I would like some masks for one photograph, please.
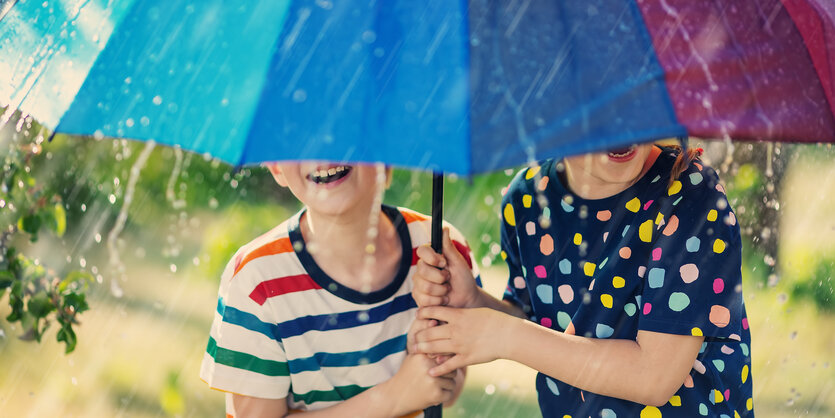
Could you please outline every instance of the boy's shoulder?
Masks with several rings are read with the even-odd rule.
[[[255,259],[263,256],[289,252],[293,252],[293,244],[290,239],[289,232],[291,223],[297,222],[298,214],[287,219],[271,229],[238,248],[228,263],[224,276],[230,276],[235,274],[242,269],[244,265]]]

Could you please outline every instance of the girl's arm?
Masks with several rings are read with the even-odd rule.
[[[555,331],[526,320],[491,309],[457,309],[445,307],[426,307],[419,310],[418,318],[433,318],[447,323],[418,332],[415,351],[427,353],[455,353],[450,359],[429,371],[433,375],[439,375],[467,365],[487,362],[500,358],[516,361],[578,388],[599,394],[628,400],[643,404],[659,406],[667,402],[684,382],[697,357],[703,338],[691,336],[639,331],[635,341],[627,340],[587,338]]]
[[[318,417],[378,417],[382,418],[397,417],[421,410],[429,406],[443,403],[453,399],[461,385],[456,379],[456,370],[438,375],[429,375],[428,370],[437,364],[434,360],[422,354],[407,355],[397,373],[390,379],[375,386],[351,398],[327,408],[314,411],[294,413],[287,408],[286,399],[265,399],[233,394],[235,418],[268,417],[281,417],[298,414],[313,418]]]

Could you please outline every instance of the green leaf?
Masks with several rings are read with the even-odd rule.
[[[42,217],[43,224],[45,224],[56,236],[61,237],[64,235],[66,228],[66,211],[61,203],[56,203],[54,206],[45,208],[40,212]]]
[[[11,287],[15,280],[16,280],[15,275],[11,272],[7,270],[0,270],[0,289],[4,289]]]
[[[36,318],[42,318],[46,316],[55,309],[55,305],[45,292],[40,292],[29,299],[27,303],[27,310]]]
[[[89,284],[93,282],[94,280],[93,276],[89,273],[77,271],[70,272],[59,284],[58,289],[59,293],[64,293],[71,288],[73,284],[79,283],[84,291],[87,289]]]
[[[64,342],[66,345],[65,353],[70,353],[75,349],[77,342],[77,338],[75,333],[70,323],[63,323],[61,329],[57,332],[56,339],[59,342]]]
[[[41,226],[41,218],[36,214],[28,214],[18,219],[18,228],[23,231],[28,233],[31,235],[36,236],[37,233]]]
[[[71,308],[73,309],[75,313],[80,313],[85,311],[89,309],[89,305],[87,304],[86,299],[84,294],[76,293],[70,293],[64,296],[63,307],[64,309]]]

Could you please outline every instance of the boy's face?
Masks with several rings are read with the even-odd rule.
[[[376,166],[367,164],[348,164],[314,161],[297,162],[266,163],[266,165],[279,185],[289,188],[294,195],[310,210],[331,215],[339,215],[354,209],[370,207],[374,199],[374,194],[378,187],[377,170]],[[390,176],[390,169],[386,169],[380,187],[386,187]]]

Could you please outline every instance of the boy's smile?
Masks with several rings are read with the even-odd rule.
[[[337,165],[333,166],[318,167],[306,176],[307,179],[319,185],[336,185],[348,176],[353,168],[352,166],[346,165]]]
[[[264,164],[269,168],[279,185],[286,187],[304,204],[308,207],[309,213],[343,217],[343,221],[348,213],[355,213],[362,217],[367,217],[377,189],[386,187],[390,174],[388,170],[382,179],[378,178],[377,168],[370,164],[347,164],[338,162],[316,161],[304,161],[300,162],[285,162]]]

